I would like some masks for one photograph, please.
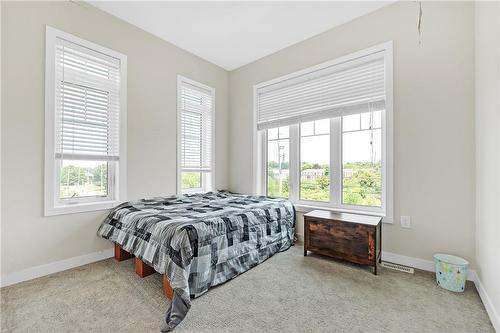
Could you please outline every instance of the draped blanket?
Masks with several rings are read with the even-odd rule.
[[[289,200],[257,196],[241,195],[223,191],[139,200],[124,203],[113,209],[98,230],[98,235],[115,243],[153,267],[158,272],[166,275],[175,294],[162,323],[161,331],[170,331],[181,322],[189,311],[191,300],[203,294],[211,287],[225,282],[257,265],[278,252],[286,250],[294,243],[295,210]]]

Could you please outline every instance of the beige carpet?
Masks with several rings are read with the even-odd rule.
[[[266,331],[307,332],[493,332],[493,329],[473,283],[468,283],[465,293],[457,294],[446,291],[436,285],[433,274],[420,271],[413,275],[382,269],[379,276],[373,276],[368,269],[316,256],[303,257],[301,246],[295,246],[288,251],[278,254],[250,271],[194,300],[190,313],[175,331],[180,332],[262,332]],[[134,272],[133,259],[118,263],[111,259],[1,289],[1,332],[158,332],[159,321],[169,302],[162,296],[161,277],[158,273],[141,280]]]

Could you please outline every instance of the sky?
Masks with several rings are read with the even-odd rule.
[[[343,163],[356,162],[371,162],[373,153],[373,162],[381,161],[381,129],[379,128],[381,123],[381,112],[374,112],[372,116],[368,113],[358,115],[345,116],[343,120],[343,128],[345,132],[342,136]],[[301,156],[301,162],[324,164],[329,164],[330,153],[329,119],[312,122],[302,123],[300,131],[302,136],[300,152]],[[284,137],[284,140],[270,142],[268,148],[269,158],[278,162],[278,145],[285,146],[284,150],[288,153],[288,130],[280,127],[279,134],[279,138]],[[278,138],[278,129],[272,129],[268,134],[268,138]],[[371,123],[375,129],[373,131],[367,130]],[[373,143],[373,152],[370,144],[371,140]],[[288,156],[285,156],[285,161],[288,161]]]

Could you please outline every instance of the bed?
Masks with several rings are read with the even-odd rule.
[[[144,262],[167,279],[173,291],[172,300],[162,323],[162,331],[172,330],[184,319],[191,306],[191,298],[195,298],[205,293],[210,288],[225,282],[261,263],[276,253],[287,250],[294,243],[295,210],[290,201],[284,199],[236,194],[225,191],[217,191],[208,193],[163,197],[126,202],[113,209],[98,229],[98,235],[115,243],[116,246]]]

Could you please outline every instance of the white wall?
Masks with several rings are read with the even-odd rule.
[[[2,276],[20,270],[109,248],[109,243],[95,236],[95,231],[106,213],[99,212],[43,218],[43,144],[45,23],[128,55],[128,198],[134,198],[175,193],[175,86],[178,73],[215,87],[217,91],[217,129],[216,133],[217,187],[250,193],[252,189],[252,88],[254,84],[326,61],[389,40],[394,40],[395,196],[395,216],[412,215],[412,230],[401,229],[398,224],[384,226],[384,251],[430,260],[433,252],[444,251],[461,255],[473,262],[475,258],[474,82],[474,5],[470,3],[424,3],[424,46],[418,47],[415,23],[417,3],[399,2],[295,45],[229,73],[231,114],[228,114],[228,72],[88,5],[67,2],[41,3],[1,2],[2,61],[1,168],[1,244]],[[491,266],[491,251],[479,244],[476,251],[490,254],[478,255],[480,277],[489,289],[496,276],[483,268]],[[492,231],[491,224],[478,225],[478,244]],[[478,161],[478,176],[482,169]],[[498,296],[494,300],[498,310]],[[483,189],[478,181],[478,192]]]
[[[227,91],[228,75],[226,71],[112,16],[86,4],[66,1],[62,2],[1,2],[2,81],[1,148],[1,204],[2,208],[1,245],[2,276],[28,268],[111,248],[111,243],[96,236],[96,231],[107,211],[43,217],[44,131],[44,103],[45,25],[49,25],[128,55],[128,199],[162,195],[167,195],[176,193],[176,93],[177,73],[216,88],[216,159],[217,163],[216,184],[218,188],[227,188],[227,148],[228,136]]]
[[[500,4],[496,2],[477,2],[475,7],[476,13],[476,56],[475,60],[476,76],[476,170],[476,270],[479,282],[483,290],[479,290],[487,296],[481,296],[496,330],[500,332],[500,244],[499,240],[500,232],[500,111]]]
[[[333,59],[390,40],[394,40],[394,197],[395,217],[409,214],[412,218],[412,229],[401,229],[397,220],[394,225],[384,225],[383,238],[383,249],[397,254],[431,260],[434,253],[443,251],[463,256],[473,263],[475,255],[474,200],[474,4],[470,2],[424,2],[423,46],[419,48],[416,27],[418,3],[401,1],[386,7],[230,72],[230,182],[230,189],[238,192],[251,193],[253,177],[252,160],[253,143],[252,138],[252,88],[254,84]],[[302,233],[303,227],[299,224],[297,233]]]

